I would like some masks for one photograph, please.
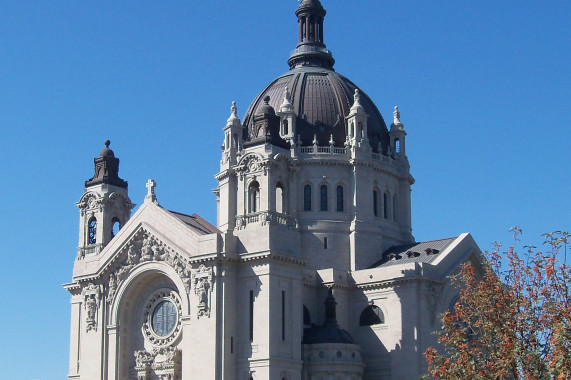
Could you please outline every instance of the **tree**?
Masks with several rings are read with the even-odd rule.
[[[521,229],[514,227],[510,231],[514,232],[514,245],[501,254],[499,243],[494,251],[486,254],[487,260],[480,264],[466,263],[452,280],[460,287],[459,299],[454,308],[441,316],[442,328],[438,333],[439,348],[430,347],[425,353],[429,368],[429,379],[571,379],[571,309],[569,287],[571,283],[571,268],[566,264],[567,246],[569,233],[559,231],[545,235],[545,248],[544,253],[531,246],[522,247],[524,253],[520,255],[517,251]]]

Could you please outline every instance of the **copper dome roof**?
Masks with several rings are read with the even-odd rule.
[[[325,13],[318,0],[303,1],[296,12],[299,26],[299,43],[288,59],[290,70],[273,81],[259,93],[248,109],[243,119],[244,139],[248,141],[253,123],[253,116],[263,111],[264,103],[263,99],[269,96],[269,104],[277,111],[284,100],[284,93],[286,86],[291,94],[291,102],[297,115],[296,133],[301,139],[302,145],[312,145],[315,134],[319,145],[328,145],[332,134],[335,146],[342,147],[346,139],[346,119],[354,100],[353,95],[358,88],[361,93],[360,101],[368,116],[368,138],[373,151],[378,152],[379,142],[383,153],[386,152],[389,142],[388,130],[383,118],[374,103],[361,89],[348,79],[333,69],[334,59],[323,42],[323,20]]]

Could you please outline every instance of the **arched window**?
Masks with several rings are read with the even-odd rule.
[[[362,122],[359,122],[358,125],[358,129],[359,137],[364,138],[364,134]]]
[[[276,192],[275,197],[276,195],[275,203],[276,201],[276,206],[275,208],[277,213],[283,213],[285,209],[285,203],[283,186],[279,181],[276,185]]]
[[[260,195],[259,184],[257,181],[253,181],[250,185],[249,187],[248,194],[249,201],[248,208],[248,212],[251,213],[258,212],[259,210]]]
[[[328,209],[328,196],[327,185],[321,185],[320,190],[320,210],[323,211],[327,211]]]
[[[399,139],[397,139],[399,138],[395,139],[395,153],[400,153],[401,149],[401,147]]]
[[[289,120],[285,119],[283,121],[283,135],[288,135],[289,133],[289,128],[288,121]]]
[[[398,216],[397,210],[398,212],[397,203],[397,198],[396,193],[393,197],[392,212],[392,220],[396,222],[397,222],[397,214]]]
[[[310,327],[311,325],[311,318],[310,313],[308,309],[304,304],[303,307],[303,323],[304,327]]]
[[[377,190],[373,190],[373,206],[374,216],[378,217],[379,215],[379,205],[378,192]]]
[[[121,225],[119,219],[115,217],[115,218],[112,219],[112,237],[116,236],[116,235],[119,231],[121,227]]]
[[[388,217],[388,193],[385,192],[383,195],[383,218],[387,219]]]
[[[336,210],[339,212],[343,212],[344,210],[344,194],[343,187],[340,185],[338,185],[337,188],[337,205]]]
[[[374,305],[370,305],[365,308],[361,314],[360,319],[360,323],[359,321],[360,326],[368,326],[380,324],[384,324],[385,320],[384,315],[382,311],[378,306]]]
[[[97,221],[95,217],[91,217],[91,218],[88,223],[88,244],[96,244],[97,223]]]
[[[312,207],[311,200],[312,196],[311,185],[310,186],[309,184],[304,186],[304,211],[311,211]]]

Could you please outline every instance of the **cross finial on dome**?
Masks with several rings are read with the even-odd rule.
[[[394,119],[393,123],[396,125],[397,124],[402,124],[400,120],[400,113],[398,109],[398,106],[395,106],[394,109],[393,116],[394,114]]]

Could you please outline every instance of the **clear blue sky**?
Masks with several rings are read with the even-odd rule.
[[[287,69],[286,61],[297,40],[296,0],[257,1],[115,1],[5,0],[0,3],[0,179],[1,213],[0,290],[0,353],[3,379],[65,379],[68,360],[69,296],[60,284],[70,281],[78,234],[78,211],[74,204],[80,198],[84,181],[93,175],[93,160],[107,138],[121,162],[120,175],[128,181],[132,202],[142,204],[147,178],[156,179],[158,199],[165,208],[201,215],[215,224],[214,176],[218,169],[223,129],[233,100],[237,101],[240,118],[258,91]],[[494,240],[509,241],[508,227],[521,225],[526,242],[538,245],[541,233],[570,227],[569,175],[571,127],[571,7],[569,1],[366,1],[322,0],[328,12],[325,22],[325,41],[336,59],[335,69],[351,79],[372,98],[390,125],[393,107],[398,104],[407,132],[407,151],[416,183],[413,187],[413,232],[417,240],[436,239],[471,232],[484,251]]]

